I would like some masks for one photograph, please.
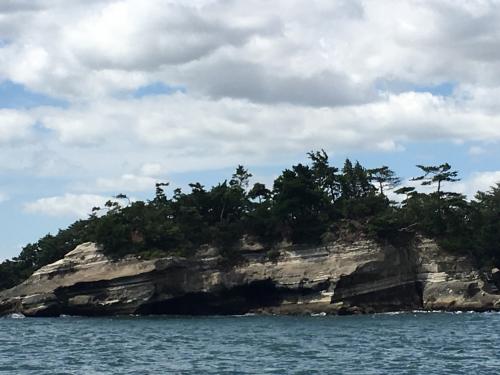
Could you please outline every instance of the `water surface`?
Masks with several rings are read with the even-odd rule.
[[[335,317],[265,317],[261,316],[181,318],[173,317],[58,318],[18,319],[0,319],[0,374],[32,375],[93,374],[470,374],[500,374],[500,314],[496,313],[405,313],[407,314]]]

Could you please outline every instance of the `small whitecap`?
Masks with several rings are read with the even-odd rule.
[[[327,313],[325,312],[322,312],[318,313],[313,313],[309,316],[314,317],[323,317],[327,315]]]
[[[21,313],[13,313],[8,315],[5,317],[12,319],[24,319],[25,317],[25,315]]]

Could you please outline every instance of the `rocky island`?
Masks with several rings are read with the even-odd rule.
[[[207,189],[199,183],[189,184],[191,191],[185,194],[179,187],[168,193],[168,183],[157,183],[154,200],[133,202],[124,194],[117,195],[103,207],[95,207],[89,217],[23,248],[19,257],[0,263],[0,315],[19,313],[30,316],[142,314],[235,314],[258,313],[283,314],[347,314],[413,310],[481,311],[500,310],[500,184],[486,192],[478,192],[473,201],[458,193],[443,191],[443,185],[459,180],[448,163],[437,166],[417,166],[423,174],[413,179],[436,189],[425,194],[410,186],[400,187],[400,179],[387,167],[368,169],[347,160],[341,170],[330,165],[326,152],[309,152],[311,165],[298,164],[284,171],[274,182],[272,190],[257,182],[249,189],[250,173],[240,165],[229,180]],[[389,200],[386,192],[392,190],[402,198],[398,201]]]

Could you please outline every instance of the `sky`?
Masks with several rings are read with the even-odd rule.
[[[500,2],[495,0],[244,0],[1,0],[0,5],[0,260],[16,256],[24,245],[88,215],[92,207],[121,192],[137,199],[152,198],[156,181],[169,181],[172,187],[184,187],[195,180],[209,186],[230,176],[236,164],[246,165],[257,180],[270,184],[284,167],[306,160],[307,151],[325,149],[334,165],[341,166],[346,156],[368,167],[391,166],[405,181],[419,173],[416,164],[433,165],[448,162],[460,172],[461,181],[446,188],[472,196],[476,190],[486,190],[500,179]]]

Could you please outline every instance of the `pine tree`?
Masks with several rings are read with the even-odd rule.
[[[384,190],[389,190],[393,189],[398,186],[401,182],[400,178],[395,175],[395,172],[390,169],[386,166],[381,166],[383,167],[368,170],[369,180],[377,184],[380,190],[380,194],[384,196]]]
[[[457,176],[459,171],[452,171],[451,167],[447,162],[438,166],[430,166],[416,165],[425,173],[418,177],[413,178],[412,181],[422,181],[420,185],[427,186],[437,183],[437,189],[436,191],[439,197],[441,193],[442,182],[452,182],[461,181]]]

